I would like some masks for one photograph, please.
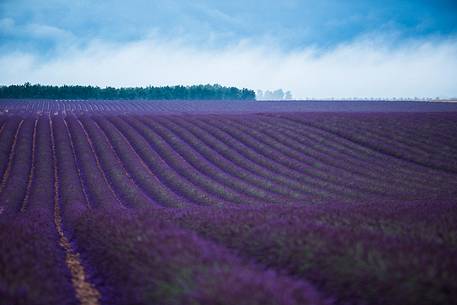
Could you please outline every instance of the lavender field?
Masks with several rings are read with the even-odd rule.
[[[3,100],[0,107],[0,304],[104,304],[223,305],[380,304],[399,305],[457,304],[457,104],[409,102],[321,102],[98,101]]]

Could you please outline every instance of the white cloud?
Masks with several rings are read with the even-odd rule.
[[[58,40],[71,39],[75,38],[74,35],[69,32],[56,27],[51,26],[43,24],[29,24],[24,27],[24,32],[28,35],[34,38],[41,39],[51,39]]]
[[[284,51],[266,44],[256,45],[246,42],[233,46],[215,50],[188,46],[178,41],[164,41],[152,39],[122,44],[114,44],[102,41],[94,41],[83,49],[75,47],[61,52],[54,58],[45,60],[30,53],[17,53],[0,55],[0,65],[3,71],[0,75],[0,83],[7,84],[29,82],[47,84],[90,84],[102,86],[133,86],[217,83],[255,89],[269,90],[281,88],[292,91],[294,98],[359,97],[444,97],[457,96],[457,40],[416,41],[393,47],[378,39],[365,38],[324,51],[308,48],[297,51]]]
[[[0,21],[0,34],[8,35],[8,36],[21,39],[33,40],[33,39],[41,41],[47,40],[52,41],[58,42],[62,46],[67,45],[76,40],[76,37],[70,32],[57,27],[44,24],[35,23],[17,24],[15,20],[11,18],[2,18]],[[8,40],[6,40],[2,43],[8,43]]]

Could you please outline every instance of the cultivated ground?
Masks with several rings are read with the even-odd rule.
[[[454,304],[457,297],[457,208],[457,105],[449,103],[385,102],[304,102],[132,101],[0,101],[0,304],[383,304]]]

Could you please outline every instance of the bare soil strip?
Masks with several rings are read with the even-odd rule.
[[[71,136],[68,125],[65,119],[63,119],[63,122],[66,128],[66,131],[68,139],[71,149],[74,162],[76,168],[80,183],[82,191],[84,195],[85,201],[88,208],[91,208],[92,206],[89,199],[86,188],[86,184],[84,183],[83,176],[81,170],[81,166],[79,165],[79,161],[77,157],[76,156],[75,149],[72,137]]]
[[[59,200],[59,181],[57,163],[55,142],[51,117],[50,120],[51,140],[53,155],[54,177],[54,223],[60,238],[59,244],[62,247],[66,254],[66,263],[72,275],[72,283],[76,293],[76,296],[80,302],[81,305],[99,305],[101,296],[100,292],[88,281],[86,273],[80,259],[79,254],[72,248],[71,244],[65,234],[63,228],[63,223]]]
[[[0,136],[2,134],[7,121],[5,120],[6,121],[2,122],[0,129]]]
[[[36,155],[35,157],[36,151],[36,137],[38,120],[37,118],[35,121],[33,133],[32,144],[31,164],[26,191],[26,193],[22,203],[20,211],[23,212],[26,210],[28,201],[30,196],[30,192],[34,176],[35,170],[35,165]]]
[[[17,128],[8,158],[8,164],[2,179],[0,186],[0,193],[2,192],[6,185],[12,167],[12,163],[15,152],[15,148],[17,143],[18,135],[25,120],[21,120]]]

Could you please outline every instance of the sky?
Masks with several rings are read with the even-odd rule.
[[[328,98],[457,97],[457,0],[382,1],[370,0],[290,0],[274,1],[268,0],[194,1],[172,0],[101,0],[97,1],[81,0],[70,1],[54,0],[0,0],[0,85],[19,84],[26,82],[57,85],[70,84],[109,86],[185,85],[215,83],[259,90],[289,89],[295,98]]]

